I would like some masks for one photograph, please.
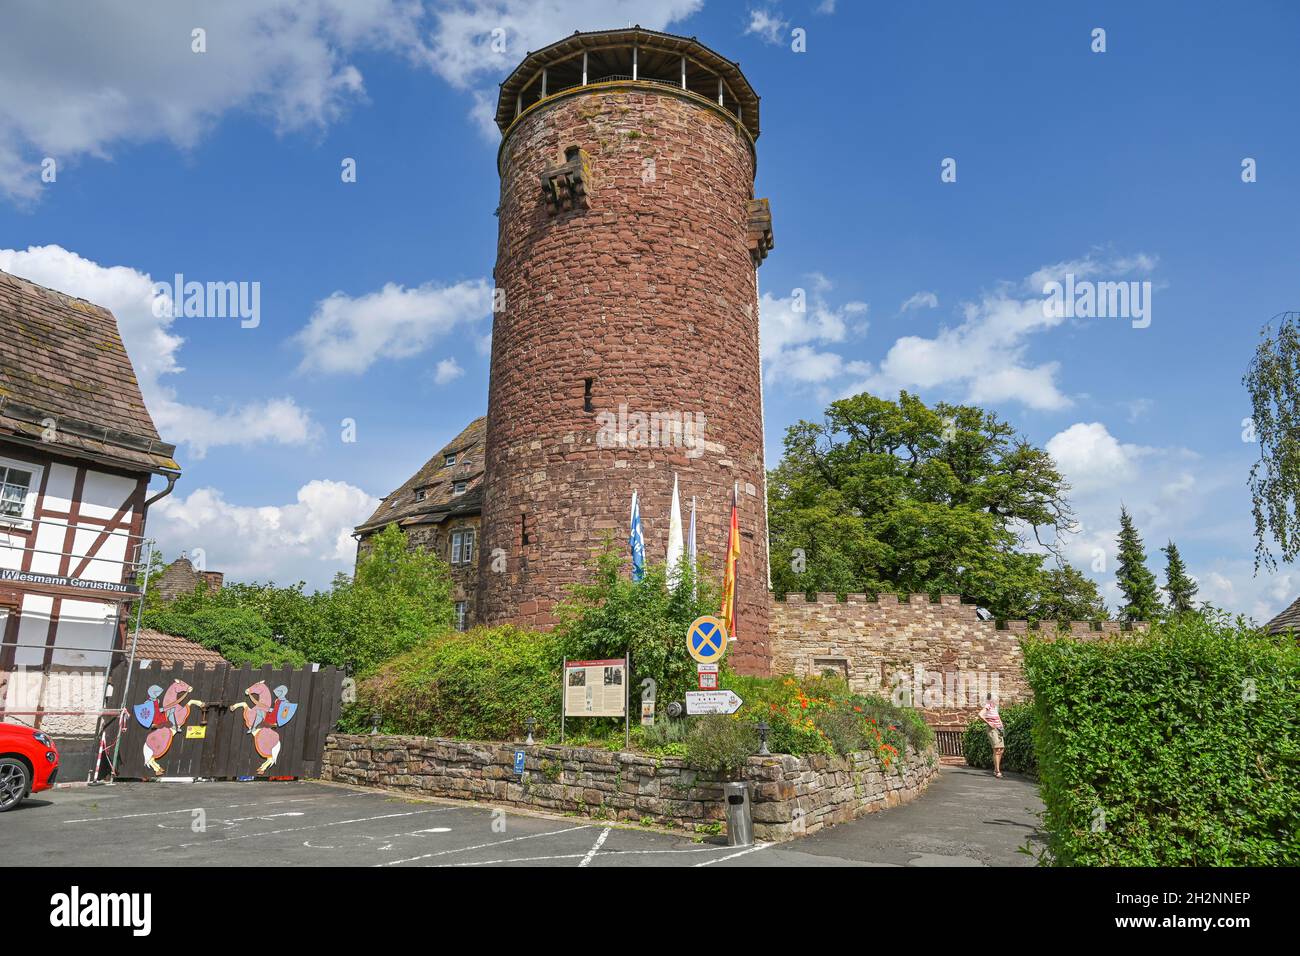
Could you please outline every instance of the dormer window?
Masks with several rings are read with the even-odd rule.
[[[454,466],[457,462],[457,455],[453,453],[444,456],[444,467]]]
[[[453,494],[458,495],[462,494],[467,490],[468,481],[466,480],[455,481],[453,485]]]
[[[428,488],[419,488],[415,490],[415,501],[419,502],[423,501],[427,498],[428,492]]]

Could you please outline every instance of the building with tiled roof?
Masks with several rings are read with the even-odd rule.
[[[144,627],[139,633],[136,643],[136,662],[151,661],[161,662],[165,666],[176,664],[186,665],[200,663],[211,665],[231,663],[217,652],[185,638]]]
[[[1290,630],[1300,636],[1300,599],[1298,599],[1265,625],[1269,633],[1283,633]]]
[[[397,489],[383,499],[374,513],[354,530],[358,541],[358,558],[365,552],[369,537],[393,523],[406,533],[409,546],[425,548],[437,554],[450,565],[459,626],[463,629],[473,625],[478,572],[479,529],[483,490],[486,417],[480,417],[472,422],[433,456]]]
[[[128,608],[139,592],[135,584],[149,504],[170,492],[180,472],[173,445],[159,437],[113,314],[104,307],[0,271],[0,688],[0,719],[14,718],[68,736],[92,733],[98,713],[23,713],[33,699],[65,699],[75,688],[80,700],[102,702],[102,689],[89,691],[126,649]],[[167,483],[151,495],[149,486],[156,475]],[[40,696],[30,694],[32,681],[42,684]]]

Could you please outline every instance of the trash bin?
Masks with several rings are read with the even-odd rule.
[[[723,784],[727,829],[728,846],[747,846],[753,844],[752,809],[748,782],[728,782]]]

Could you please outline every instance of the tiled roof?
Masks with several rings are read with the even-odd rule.
[[[1300,599],[1297,600],[1266,625],[1266,629],[1271,633],[1281,633],[1291,629],[1300,635]]]
[[[376,511],[355,530],[363,533],[375,531],[395,521],[402,525],[437,522],[454,515],[478,513],[481,509],[484,474],[484,449],[487,417],[480,417],[472,422],[459,434],[433,456],[410,478],[382,501]],[[454,494],[454,483],[468,481],[467,489],[459,495]],[[444,465],[445,457],[456,454],[456,464]]]
[[[166,634],[155,630],[141,628],[136,646],[136,660],[146,660],[159,661],[165,665],[173,663],[198,663],[221,664],[228,663],[219,653],[182,637]]]
[[[80,455],[109,459],[116,463],[157,472],[179,473],[174,446],[162,441],[146,408],[134,370],[124,346],[114,316],[107,309],[0,271],[0,436],[7,434],[21,441],[40,441],[47,436],[47,419],[56,421],[55,444]]]

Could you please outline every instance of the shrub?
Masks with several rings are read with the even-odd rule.
[[[1000,710],[1004,726],[1004,750],[1002,762],[1002,769],[1032,776],[1037,776],[1037,761],[1034,748],[1033,735],[1034,716],[1032,704],[1014,704]],[[993,755],[987,732],[987,725],[976,717],[967,726],[963,743],[963,753],[969,766],[987,769],[993,768]]]
[[[524,737],[527,717],[536,718],[535,735],[558,734],[561,686],[560,665],[562,657],[556,636],[508,627],[473,629],[466,632],[450,631],[428,639],[384,664],[358,685],[355,712],[368,730],[370,713],[381,715],[381,727],[385,732],[482,740],[504,740]]]
[[[300,652],[276,642],[269,626],[252,610],[234,607],[207,606],[185,613],[164,607],[147,612],[143,620],[145,626],[170,634],[184,637],[217,652],[233,664],[254,666],[273,665],[303,666],[307,662]]]
[[[696,665],[685,650],[685,637],[690,624],[701,615],[718,613],[718,594],[704,575],[699,575],[692,595],[692,570],[685,566],[679,584],[669,590],[663,565],[649,565],[641,582],[633,582],[625,575],[624,558],[609,540],[590,565],[590,579],[570,587],[570,596],[555,609],[560,622],[556,630],[561,642],[563,656],[576,660],[618,658],[631,650],[631,694],[636,701],[641,680],[647,677],[656,680],[658,701],[682,700],[685,691],[697,688]]]
[[[1034,693],[1035,737],[1049,861],[1062,865],[1261,866],[1300,865],[1300,650],[1291,636],[1274,636],[1213,611],[1204,615],[1185,615],[1153,627],[1150,634],[1125,635],[1099,642],[1026,640],[1025,673]]]
[[[753,723],[730,716],[718,715],[706,715],[694,720],[686,738],[686,757],[691,766],[734,779],[739,778],[749,757],[757,752],[759,745],[758,733]]]
[[[769,750],[796,755],[846,753],[856,750],[874,750],[887,765],[909,745],[918,752],[932,745],[933,733],[916,710],[899,707],[882,698],[852,693],[843,677],[755,677],[724,673],[721,686],[732,690],[746,702],[737,714],[753,722],[763,719],[769,724]]]

